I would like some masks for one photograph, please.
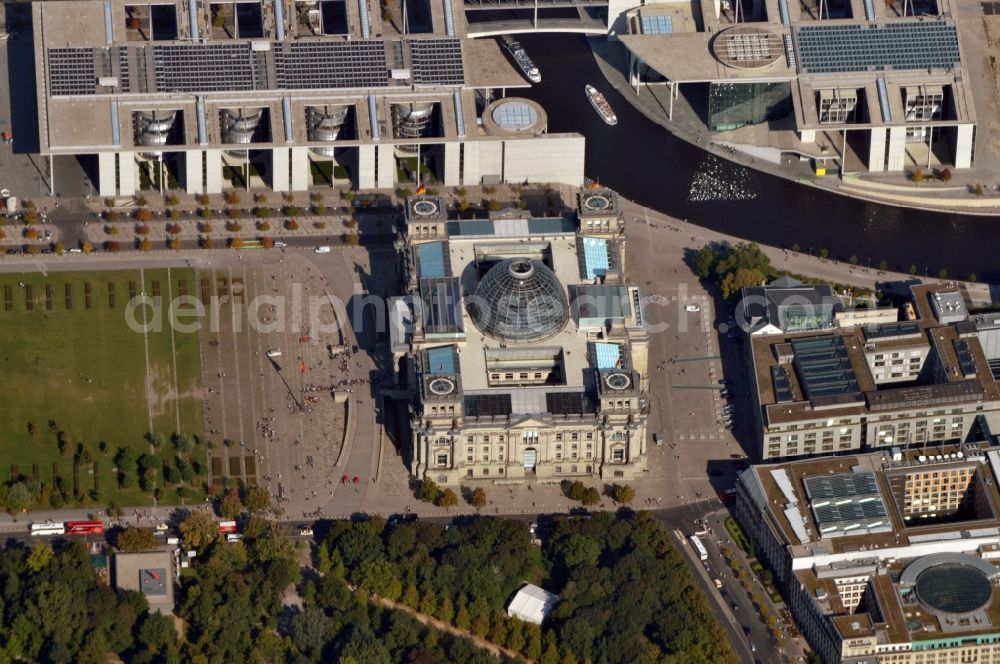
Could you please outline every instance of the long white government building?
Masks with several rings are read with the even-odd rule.
[[[96,157],[97,188],[101,196],[131,195],[141,188],[177,188],[192,193],[217,193],[232,187],[268,187],[277,191],[304,191],[315,185],[384,188],[417,181],[417,163],[423,164],[419,181],[436,181],[448,186],[551,181],[579,186],[583,182],[584,138],[578,134],[547,134],[546,112],[538,104],[506,94],[530,85],[495,39],[468,39],[466,14],[454,0],[378,4],[367,0],[327,1],[260,0],[251,2],[84,0],[43,0],[32,4],[40,142],[42,155]]]

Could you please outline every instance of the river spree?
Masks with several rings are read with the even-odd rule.
[[[542,84],[510,93],[536,99],[547,110],[549,133],[578,132],[587,136],[586,174],[638,203],[712,229],[783,248],[798,243],[803,252],[827,249],[831,256],[845,260],[852,255],[875,266],[884,258],[893,269],[905,271],[914,263],[921,275],[927,270],[934,276],[943,267],[952,276],[964,277],[973,272],[981,279],[1000,280],[1000,263],[997,259],[1000,242],[1000,218],[924,212],[873,204],[817,190],[730,163],[677,138],[641,114],[604,79],[584,38],[572,35],[520,35],[520,41],[541,71]],[[618,126],[606,126],[588,103],[583,90],[588,82],[602,91],[618,115]]]

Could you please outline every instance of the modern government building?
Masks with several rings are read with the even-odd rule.
[[[941,441],[987,440],[1000,429],[1000,394],[995,377],[1000,359],[1000,326],[994,315],[970,316],[961,292],[954,284],[914,285],[902,306],[848,310],[828,286],[806,286],[785,281],[762,287],[745,289],[739,311],[747,332],[747,349],[759,455],[765,460],[932,444]]]
[[[390,307],[391,342],[401,383],[410,389],[411,471],[414,476],[452,485],[472,479],[505,482],[591,478],[630,480],[647,468],[647,380],[648,337],[643,318],[643,296],[638,288],[626,283],[623,225],[616,193],[599,187],[579,191],[576,217],[536,217],[523,210],[508,209],[491,213],[488,218],[455,218],[447,212],[445,198],[424,196],[407,201],[405,237],[397,243],[406,280],[404,296],[394,299]]]
[[[771,570],[803,635],[825,664],[983,664],[1000,660],[1000,599],[998,592],[1000,549],[1000,451],[984,443],[933,444],[917,449],[894,448],[866,454],[822,458],[754,466],[739,475],[734,513],[758,556]]]
[[[977,121],[967,63],[974,60],[960,37],[957,18],[958,0],[696,0],[692,2],[643,3],[627,13],[626,32],[619,36],[629,52],[629,79],[637,91],[644,85],[667,86],[671,117],[681,86],[701,85],[708,89],[703,119],[712,132],[726,132],[715,139],[760,148],[755,154],[773,160],[789,156],[812,161],[818,172],[835,164],[846,172],[897,172],[912,168],[968,168],[974,163]]]
[[[517,182],[556,182],[579,186],[583,181],[584,138],[577,134],[548,134],[545,111],[535,103],[505,95],[529,84],[493,39],[468,39],[466,14],[457,0],[435,0],[375,3],[370,0],[219,0],[43,0],[32,3],[40,152],[51,157],[79,157],[91,163],[100,196],[131,195],[141,188],[177,188],[192,193],[217,193],[229,188],[267,187],[277,191],[302,191],[315,186],[391,187],[416,181],[419,162],[422,180],[453,186]]]

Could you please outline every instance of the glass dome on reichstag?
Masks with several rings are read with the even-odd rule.
[[[469,312],[477,327],[485,334],[502,341],[539,341],[552,336],[562,330],[569,318],[569,308],[564,289],[553,271],[539,260],[524,258],[513,258],[500,261],[490,268],[479,283],[469,303]]]

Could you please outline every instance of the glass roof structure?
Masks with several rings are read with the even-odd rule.
[[[585,275],[587,279],[593,279],[598,276],[605,276],[610,268],[608,256],[608,248],[607,241],[602,238],[585,237],[582,241],[585,266]]]
[[[532,107],[527,104],[519,102],[508,102],[500,105],[494,109],[492,115],[495,122],[502,128],[508,130],[518,130],[534,126],[538,119],[537,113]]]
[[[419,279],[419,285],[423,308],[423,317],[425,333],[429,335],[438,334],[450,335],[459,334],[463,331],[463,319],[461,311],[461,288],[457,277]]]
[[[540,260],[524,258],[511,258],[496,263],[482,278],[469,305],[470,314],[478,328],[486,335],[504,341],[538,341],[549,337],[561,331],[568,320],[569,308],[565,292],[556,275]]]
[[[641,15],[641,26],[643,34],[668,34],[673,33],[673,17],[668,15]]]
[[[427,373],[442,374],[453,374],[458,373],[456,369],[457,365],[455,355],[456,351],[454,346],[446,346],[427,350],[425,356],[425,370]]]
[[[916,593],[921,602],[929,607],[942,612],[953,614],[966,614],[979,610],[989,603],[992,593],[992,582],[978,568],[960,563],[948,562],[932,566],[918,574],[915,586]]]
[[[794,30],[795,45],[800,69],[806,73],[836,73],[893,70],[934,69],[950,69],[960,62],[959,46],[955,25],[949,21],[907,21],[876,25],[846,24],[801,26]]]
[[[619,344],[597,342],[593,344],[594,350],[595,363],[598,369],[615,369],[621,367],[622,352]]]
[[[817,527],[824,537],[833,537],[891,529],[886,509],[874,473],[864,471],[807,477],[803,480]]]
[[[419,278],[439,278],[449,276],[450,272],[450,259],[445,251],[445,246],[443,242],[429,242],[418,245],[418,256]]]
[[[860,390],[842,336],[826,336],[791,340],[795,363],[803,389],[810,400],[827,397],[838,398],[860,398]]]

